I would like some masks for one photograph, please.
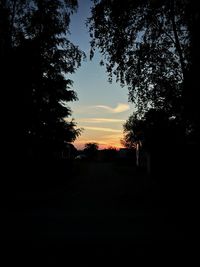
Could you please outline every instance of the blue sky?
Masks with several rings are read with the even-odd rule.
[[[128,103],[128,89],[125,87],[121,88],[119,84],[114,81],[110,84],[104,67],[99,65],[101,55],[97,52],[92,61],[89,60],[90,42],[89,44],[90,38],[85,23],[86,19],[90,16],[90,0],[79,0],[79,5],[78,12],[71,17],[71,25],[70,29],[71,35],[69,39],[82,50],[86,53],[87,59],[83,61],[81,67],[73,74],[69,76],[74,82],[73,89],[77,92],[79,100],[69,104],[73,111],[73,117],[77,123],[79,128],[85,128],[82,134],[74,143],[76,147],[82,149],[87,142],[98,142],[101,148],[112,146],[121,147],[120,140],[123,136],[123,128],[122,126],[125,121],[133,111],[133,104]]]

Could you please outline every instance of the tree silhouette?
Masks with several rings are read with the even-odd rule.
[[[179,144],[179,145],[183,143],[184,138],[182,129],[180,128],[180,124],[175,117],[169,117],[169,114],[162,110],[150,109],[141,117],[136,113],[130,116],[123,126],[124,130],[124,137],[122,142],[126,147],[130,148],[134,147],[138,141],[142,143],[145,148],[150,151],[158,149],[161,149],[174,146]]]
[[[43,157],[52,156],[55,150],[61,150],[65,147],[65,143],[74,141],[76,137],[80,134],[80,130],[75,128],[76,124],[73,120],[69,121],[67,119],[71,114],[71,110],[66,102],[77,100],[77,94],[71,89],[73,81],[66,78],[66,74],[72,73],[80,66],[81,60],[84,56],[83,52],[81,51],[69,41],[67,37],[69,29],[70,15],[77,10],[77,1],[65,0],[67,1],[47,0],[18,0],[16,1],[1,1],[0,11],[3,16],[1,20],[2,29],[0,38],[1,42],[1,57],[2,61],[1,66],[4,78],[4,90],[8,90],[9,107],[13,117],[12,127],[15,132],[15,140],[10,136],[10,141],[15,148],[23,154],[27,154],[28,152],[37,157]],[[8,77],[13,77],[10,81]]]
[[[182,162],[184,162],[184,154],[187,158],[188,155],[186,153],[187,149],[184,145],[184,138],[183,131],[180,126],[180,122],[174,117],[169,117],[169,114],[162,110],[150,109],[142,116],[140,116],[136,113],[130,116],[126,122],[123,126],[124,130],[124,136],[122,140],[122,144],[126,147],[136,149],[139,156],[138,160],[142,166],[146,166],[151,173],[161,181],[165,175],[171,175],[171,172],[175,174],[180,175],[182,167],[181,166]]]
[[[84,149],[85,154],[87,155],[89,159],[94,159],[96,157],[99,146],[97,143],[86,143]]]
[[[130,116],[123,126],[124,132],[124,136],[121,142],[126,148],[133,149],[131,148],[135,149],[136,147],[137,142],[142,141],[143,141],[144,137],[144,119],[141,118],[140,120],[137,115],[138,114],[134,114]]]
[[[128,85],[129,91],[129,100],[135,103],[140,114],[144,114],[149,108],[164,109],[174,117],[181,116],[184,124],[186,132],[193,120],[192,113],[197,124],[197,105],[193,108],[192,99],[196,104],[197,88],[191,89],[192,78],[194,79],[195,68],[198,64],[194,54],[199,55],[197,48],[197,27],[199,19],[199,10],[196,4],[191,1],[180,0],[160,1],[155,0],[131,1],[121,2],[120,0],[108,1],[101,0],[93,2],[92,15],[88,20],[91,37],[91,58],[97,47],[103,55],[103,60],[100,64],[106,64],[106,68],[111,82],[114,75],[122,85]]]

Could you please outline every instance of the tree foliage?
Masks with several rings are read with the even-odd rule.
[[[127,120],[123,126],[124,132],[124,136],[121,142],[125,147],[130,149],[134,148],[135,150],[136,146],[136,143],[144,140],[144,119],[139,119],[137,115],[136,114],[132,114]]]
[[[99,147],[98,143],[86,143],[84,149],[84,151],[88,157],[88,158],[93,159],[94,159],[97,154],[97,152],[99,148]]]
[[[173,148],[174,146],[182,144],[184,138],[183,134],[183,130],[181,129],[180,124],[175,117],[169,117],[169,114],[163,110],[150,109],[141,117],[136,114],[131,115],[123,126],[124,130],[124,137],[122,142],[125,147],[131,148],[135,148],[137,143],[140,142],[144,148],[151,151],[154,150],[159,149],[163,151],[167,149]]]
[[[92,15],[88,21],[91,37],[91,56],[93,55],[96,48],[99,48],[104,58],[102,64],[106,63],[106,68],[111,82],[114,75],[123,87],[124,84],[128,85],[129,91],[129,100],[135,103],[138,109],[141,114],[151,107],[165,109],[175,114],[181,110],[183,103],[182,99],[184,86],[183,83],[191,65],[191,51],[192,29],[191,31],[192,20],[194,16],[191,3],[185,0],[172,0],[168,1],[164,0],[159,1],[157,0],[128,1],[123,2],[119,0],[108,1],[106,0],[95,0],[92,10]]]
[[[6,1],[1,1],[0,9],[1,17],[0,47],[1,51],[1,69],[4,85],[4,91],[6,91],[7,108],[12,112],[12,121],[13,133],[21,147],[25,149],[34,150],[41,154],[43,150],[47,154],[54,152],[55,147],[62,149],[66,142],[74,141],[76,137],[80,134],[80,130],[75,128],[76,122],[67,120],[71,114],[71,110],[66,102],[77,100],[77,95],[72,89],[73,82],[65,76],[69,73],[72,73],[80,66],[81,60],[84,56],[83,52],[68,40],[70,16],[77,8],[77,0],[33,0],[29,1],[25,0],[8,0]]]

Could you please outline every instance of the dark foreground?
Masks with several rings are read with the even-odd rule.
[[[63,171],[64,178],[56,177],[56,173],[52,173],[53,177],[49,176],[49,183],[46,178],[46,188],[43,182],[40,190],[34,185],[39,183],[39,178],[24,192],[23,188],[17,192],[12,192],[12,198],[4,196],[5,205],[3,205],[3,219],[2,236],[5,247],[17,249],[22,245],[19,253],[17,253],[17,258],[22,260],[26,255],[31,264],[41,256],[46,264],[57,264],[61,261],[67,264],[72,261],[79,266],[86,266],[89,261],[93,266],[102,265],[105,259],[128,261],[137,259],[160,259],[164,260],[175,258],[179,261],[188,257],[192,260],[189,251],[191,247],[194,233],[191,229],[194,225],[193,211],[188,206],[187,194],[181,187],[172,189],[168,182],[161,184],[155,179],[136,169],[131,162],[73,162],[70,176]],[[54,177],[57,182],[51,182]]]

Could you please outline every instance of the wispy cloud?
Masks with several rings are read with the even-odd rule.
[[[123,131],[111,128],[99,127],[94,127],[84,126],[84,129],[89,130],[100,131],[107,132],[111,132],[120,133]]]
[[[116,107],[114,108],[113,108],[109,106],[103,105],[98,105],[92,106],[89,108],[102,109],[110,113],[119,113],[124,112],[130,109],[130,106],[128,104],[124,103],[118,103]]]
[[[104,118],[82,118],[78,119],[79,122],[88,123],[122,123],[126,121],[122,119],[118,119]]]

